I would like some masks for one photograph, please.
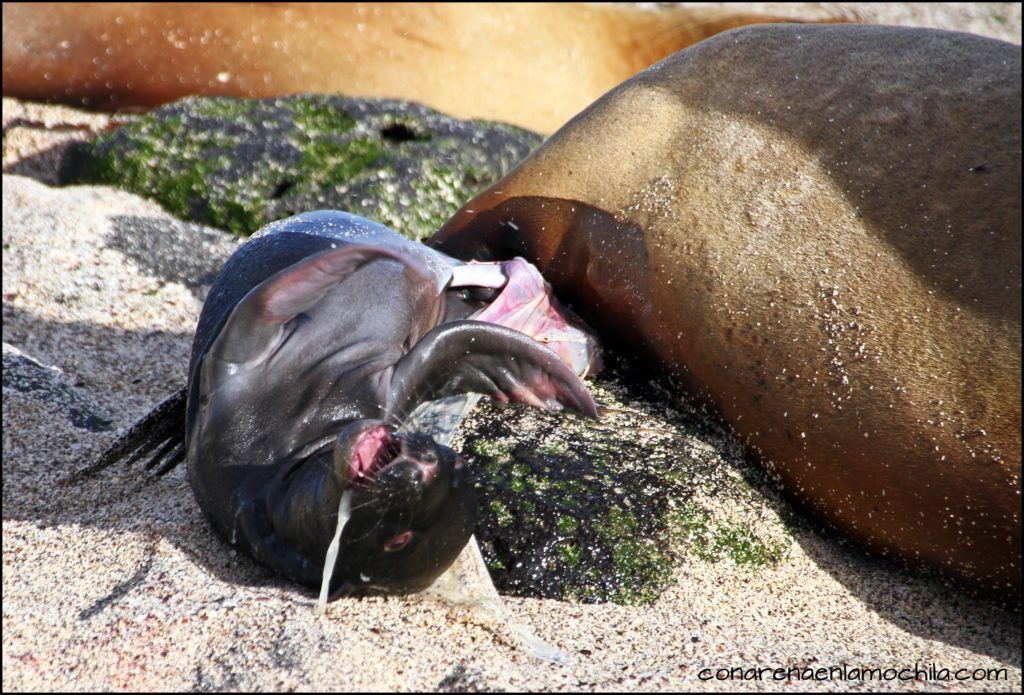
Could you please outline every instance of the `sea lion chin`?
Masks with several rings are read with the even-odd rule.
[[[885,556],[933,569],[961,584],[1015,603],[1020,600],[1021,345],[1021,48],[1012,44],[954,32],[888,27],[759,26],[727,32],[681,52],[632,78],[579,114],[506,177],[465,205],[429,243],[456,257],[492,260],[520,254],[537,265],[558,293],[608,340],[683,381],[722,415],[793,498],[842,533]]]

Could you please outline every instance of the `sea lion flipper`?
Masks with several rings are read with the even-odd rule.
[[[94,463],[77,471],[71,476],[72,480],[78,480],[95,474],[122,460],[126,460],[126,466],[145,458],[145,469],[149,470],[159,465],[155,475],[161,476],[173,469],[184,457],[180,455],[184,445],[187,388],[183,386],[165,399],[110,445]]]
[[[235,307],[210,351],[211,355],[224,362],[237,363],[247,362],[262,357],[276,337],[280,335],[283,324],[315,306],[324,296],[362,266],[375,260],[392,259],[410,265],[410,260],[395,251],[380,247],[359,245],[348,245],[341,248],[321,252],[284,269],[253,288]]]
[[[419,402],[467,392],[483,393],[499,400],[521,402],[547,409],[557,409],[559,404],[596,418],[596,406],[584,383],[556,354],[519,331],[483,322],[465,320],[446,323],[430,331],[396,365],[387,402],[387,415],[403,419]]]

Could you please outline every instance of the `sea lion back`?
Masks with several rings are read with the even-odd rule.
[[[941,569],[970,585],[1020,596],[1021,251],[1021,47],[962,33],[907,28],[779,25],[738,29],[713,37],[657,64],[608,93],[569,123],[501,181],[459,210],[434,239],[437,248],[460,257],[490,258],[518,252],[537,264],[557,291],[606,337],[683,380],[723,415],[795,497],[837,528],[883,554]]]

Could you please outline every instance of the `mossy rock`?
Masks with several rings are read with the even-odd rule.
[[[609,355],[610,368],[591,385],[602,415],[599,420],[483,401],[462,426],[465,437],[459,445],[483,500],[476,535],[496,586],[505,594],[585,601],[651,604],[671,582],[674,568],[683,561],[711,562],[730,561],[751,571],[779,564],[788,554],[789,537],[763,537],[762,531],[706,505],[708,499],[730,498],[733,506],[763,513],[770,498],[782,509],[782,504],[762,472],[744,460],[741,447],[700,408],[658,386],[644,383],[644,377]]]
[[[453,119],[416,104],[392,100],[349,99],[339,96],[309,95],[274,99],[188,98],[134,118],[74,149],[64,161],[60,179],[65,183],[98,183],[116,186],[155,200],[176,216],[247,236],[268,222],[315,209],[340,209],[374,219],[417,241],[429,236],[469,198],[504,175],[542,141],[540,136],[505,124]]]

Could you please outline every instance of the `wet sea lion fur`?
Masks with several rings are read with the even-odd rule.
[[[936,570],[964,585],[1019,603],[1021,576],[1021,46],[962,33],[893,27],[764,25],[725,32],[686,50],[633,77],[579,114],[508,175],[465,205],[429,243],[462,259],[526,258],[537,265],[556,290],[603,336],[683,382],[718,410],[793,498],[841,532],[883,555]]]
[[[312,92],[413,100],[454,116],[497,120],[548,133],[615,85],[666,56],[718,32],[754,22],[787,21],[850,21],[833,10],[803,10],[766,14],[731,8],[640,8],[625,4],[567,3],[91,3],[3,3],[3,95],[76,104],[103,110],[159,105],[190,95],[224,95],[257,98]]]

